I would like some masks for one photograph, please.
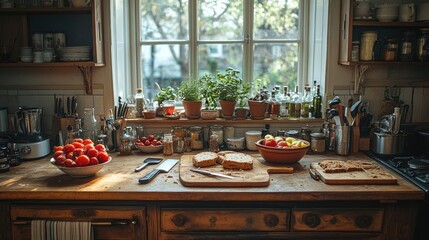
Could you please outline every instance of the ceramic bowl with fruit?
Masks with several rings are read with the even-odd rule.
[[[89,139],[84,139],[77,138],[71,143],[67,144],[63,146],[55,146],[53,150],[53,155],[50,162],[60,170],[69,175],[73,177],[87,177],[95,175],[99,171],[107,164],[111,161],[111,158],[107,152],[103,144],[95,144]]]
[[[295,163],[302,159],[307,152],[310,146],[309,142],[301,139],[289,137],[280,137],[266,136],[266,138],[258,140],[255,144],[259,152],[264,160],[268,162],[277,163],[285,163],[289,164],[291,163]]]
[[[156,137],[155,135],[147,135],[149,136],[144,136],[136,139],[134,143],[137,149],[138,149],[142,152],[147,153],[154,153],[159,152],[163,150],[163,145],[160,137]]]

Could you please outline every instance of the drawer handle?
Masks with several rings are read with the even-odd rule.
[[[373,218],[371,216],[365,215],[361,215],[356,217],[355,222],[356,226],[358,226],[360,228],[367,228],[371,226],[373,222]]]
[[[179,214],[175,215],[172,219],[173,223],[178,227],[183,227],[186,223],[188,221],[186,217],[187,216],[185,216],[181,214]]]
[[[318,215],[311,213],[307,213],[303,215],[302,220],[305,224],[311,228],[314,228],[318,226],[321,222],[320,217]]]
[[[273,214],[266,214],[264,217],[264,221],[267,226],[272,227],[277,226],[279,224],[279,220],[278,216],[277,216]]]

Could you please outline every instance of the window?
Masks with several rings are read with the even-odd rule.
[[[143,86],[145,97],[152,99],[157,92],[155,82],[163,87],[176,86],[190,78],[197,78],[206,73],[214,73],[232,67],[240,71],[244,80],[252,82],[259,78],[265,86],[271,88],[277,85],[282,86],[287,85],[291,89],[296,85],[302,86],[315,80],[324,81],[324,71],[319,70],[325,65],[323,60],[326,49],[326,27],[319,28],[322,24],[326,24],[328,0],[308,1],[304,0],[139,0],[124,1],[116,0],[116,4],[130,4],[129,9],[138,9],[133,14],[131,10],[130,29],[130,39],[130,58],[137,64],[127,67],[131,73],[132,78],[139,80],[127,85],[132,87]],[[115,44],[115,38],[122,40],[121,36],[112,36],[113,47]],[[123,61],[118,61],[114,67],[121,68]],[[135,89],[127,94],[135,93]],[[121,93],[115,89],[115,94]],[[113,12],[119,10],[111,8]],[[137,52],[133,59],[133,52]],[[113,16],[112,21],[116,21]],[[312,69],[317,69],[317,73]]]

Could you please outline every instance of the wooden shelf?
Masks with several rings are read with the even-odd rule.
[[[57,62],[37,63],[26,63],[18,62],[16,63],[0,63],[0,68],[14,68],[29,67],[33,67],[37,68],[42,67],[98,67],[106,65],[104,63],[86,62]]]
[[[403,64],[412,65],[422,65],[429,64],[429,61],[346,61],[342,61],[338,64],[345,65],[353,66],[358,65],[388,65],[390,64],[395,65]]]
[[[31,14],[52,13],[56,13],[60,14],[69,12],[70,13],[77,13],[81,12],[83,13],[92,11],[91,7],[84,7],[80,8],[68,7],[58,8],[49,7],[45,8],[0,8],[0,14]]]
[[[429,27],[429,22],[388,22],[370,21],[354,21],[352,26],[373,27],[418,27]]]
[[[127,123],[155,124],[166,124],[164,125],[179,124],[193,125],[196,124],[256,124],[279,123],[323,123],[323,119],[306,118],[294,119],[284,119],[276,120],[268,118],[259,120],[247,119],[239,120],[233,119],[235,120],[227,120],[222,118],[218,118],[214,120],[191,119],[183,118],[174,120],[158,117],[153,119],[135,118],[130,118],[126,119]]]

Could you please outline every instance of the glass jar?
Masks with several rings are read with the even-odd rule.
[[[404,35],[402,40],[400,44],[400,50],[399,57],[401,61],[410,61],[414,60],[414,57],[413,44],[415,41],[415,33],[413,32],[404,32]]]
[[[184,140],[184,139],[186,135],[186,129],[180,126],[173,126],[172,129],[172,135],[181,139]]]
[[[359,50],[360,42],[358,41],[353,41],[352,44],[352,52],[351,61],[359,61]]]
[[[261,131],[246,131],[245,135],[246,143],[246,147],[248,150],[255,151],[257,150],[255,143],[259,140],[260,140],[261,136]]]
[[[211,134],[213,135],[210,135],[209,144],[209,151],[214,152],[219,152],[219,136],[215,134]]]
[[[128,137],[124,137],[121,139],[121,143],[119,147],[119,154],[122,155],[131,155],[132,151],[133,144],[132,143],[130,138]]]
[[[421,61],[425,61],[429,60],[429,28],[422,28],[424,29],[419,29],[420,35],[417,41],[418,45],[418,52],[417,50],[418,59]]]
[[[83,136],[84,138],[88,138],[94,141],[94,143],[96,139],[97,125],[97,121],[95,117],[95,112],[94,108],[85,108],[84,111],[83,120],[83,124],[82,128],[83,132]]]
[[[163,150],[163,154],[166,156],[172,155],[173,153],[173,138],[172,134],[164,134],[163,145],[164,146]]]
[[[195,150],[199,150],[204,148],[204,144],[203,143],[204,139],[204,135],[203,128],[199,126],[193,126],[189,128],[191,141],[191,149]]]
[[[310,137],[311,131],[312,130],[308,129],[308,127],[302,127],[301,130],[300,139],[310,142]]]
[[[311,150],[315,153],[324,153],[326,149],[326,142],[325,135],[322,133],[312,133],[311,136]]]
[[[383,60],[388,61],[395,61],[397,58],[398,43],[396,40],[392,39],[388,39],[387,38],[386,43],[383,49]]]
[[[371,31],[365,31],[367,32],[363,32],[361,36],[360,53],[360,60],[367,61],[373,60],[374,47],[375,43],[377,40],[377,36],[378,36],[377,32]]]
[[[224,135],[223,126],[219,125],[213,125],[209,127],[209,136],[213,135],[217,135],[218,137],[218,141],[219,145],[222,145],[224,141]]]
[[[191,137],[185,137],[184,140],[184,152],[191,152],[192,150],[191,145],[191,141],[192,143]]]

